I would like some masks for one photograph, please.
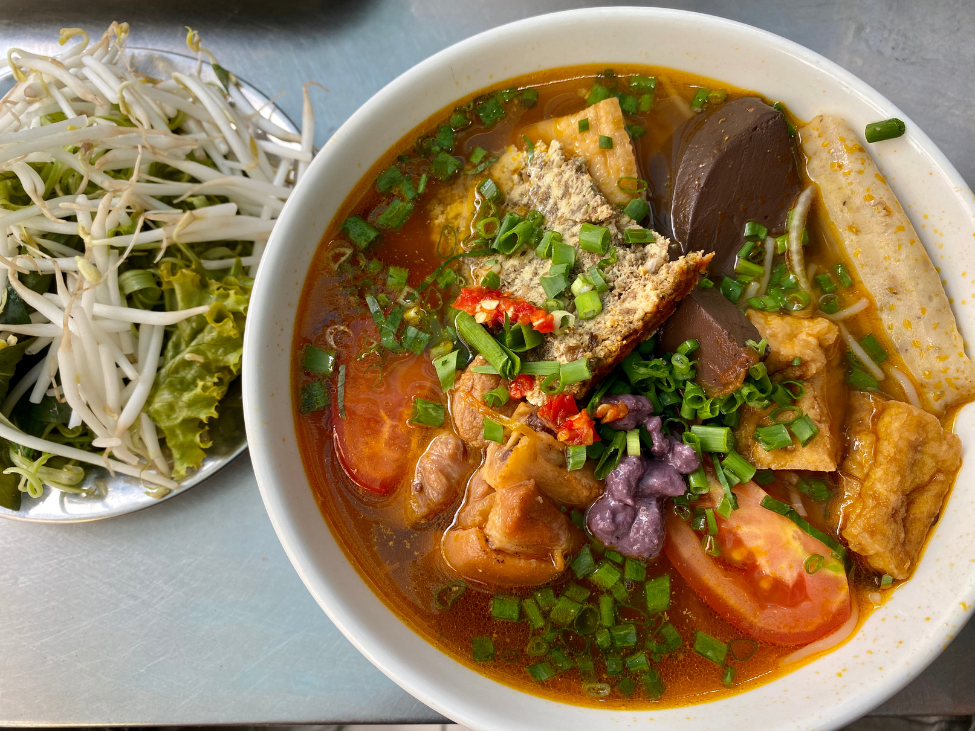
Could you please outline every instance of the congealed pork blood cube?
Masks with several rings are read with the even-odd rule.
[[[772,232],[783,233],[787,214],[801,190],[793,146],[784,114],[754,97],[745,97],[730,101],[687,123],[673,178],[672,215],[674,235],[684,252],[701,250],[715,253],[711,274],[733,274],[736,253],[742,246],[745,223],[756,220]]]
[[[759,355],[755,349],[747,345],[747,341],[760,342],[761,336],[756,328],[740,310],[716,289],[703,290],[696,289],[678,305],[677,310],[664,324],[659,332],[657,349],[663,353],[673,353],[687,339],[697,340],[700,347],[692,354],[697,362],[697,380],[709,396],[722,395],[733,391],[741,386],[750,367],[759,361]]]

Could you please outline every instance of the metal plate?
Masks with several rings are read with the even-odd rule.
[[[208,479],[247,448],[239,377],[232,384],[218,407],[219,416],[208,424],[212,444],[200,468],[182,481],[179,487],[158,498],[136,478],[117,474],[113,476],[104,468],[85,466],[86,476],[81,486],[89,490],[89,494],[64,493],[47,487],[40,498],[32,498],[24,492],[20,511],[0,508],[0,517],[17,520],[40,522],[83,522],[119,516],[149,507],[182,493]],[[167,76],[174,72],[194,72],[199,66],[203,80],[218,83],[210,63],[200,63],[197,58],[186,55],[146,48],[128,48],[127,56],[135,71],[158,78]],[[238,79],[245,97],[268,118],[289,131],[297,131],[295,125],[276,107],[267,96],[242,79]],[[12,75],[8,72],[0,78],[0,94],[6,93],[14,83]]]

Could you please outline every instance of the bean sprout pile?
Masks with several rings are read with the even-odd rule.
[[[63,29],[60,41],[68,50],[49,57],[14,48],[7,55],[17,83],[0,102],[0,397],[6,394],[0,407],[0,482],[0,505],[17,510],[22,492],[38,498],[45,488],[84,493],[82,462],[141,479],[151,494],[164,495],[201,464],[209,440],[205,426],[240,368],[244,320],[252,282],[274,223],[294,185],[312,159],[313,118],[306,84],[301,135],[281,128],[251,104],[234,76],[219,66],[191,29],[186,42],[198,57],[195,73],[173,72],[161,80],[135,72],[126,45],[129,25],[114,23],[95,44],[82,29]],[[204,67],[215,72],[220,85],[202,80]]]

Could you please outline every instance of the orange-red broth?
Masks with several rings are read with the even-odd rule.
[[[295,408],[296,429],[303,462],[323,516],[352,564],[385,604],[408,625],[448,655],[502,683],[553,700],[587,706],[636,708],[680,705],[735,693],[787,672],[779,663],[798,648],[759,643],[753,655],[742,663],[729,655],[729,663],[737,669],[733,688],[721,684],[722,669],[691,650],[696,629],[726,642],[743,637],[688,587],[663,554],[648,565],[647,578],[671,574],[671,607],[666,616],[685,640],[679,651],[666,656],[657,667],[667,689],[661,700],[650,702],[639,691],[625,699],[616,688],[608,697],[596,700],[583,693],[580,673],[574,668],[542,684],[531,681],[524,667],[538,660],[524,654],[531,633],[527,622],[510,623],[490,618],[491,591],[472,586],[447,610],[437,609],[434,598],[437,589],[456,579],[440,558],[439,540],[454,516],[452,509],[426,529],[414,530],[405,525],[404,508],[412,467],[434,430],[412,427],[410,452],[398,486],[387,498],[363,491],[349,479],[335,455],[330,409],[303,416]],[[435,130],[453,111],[447,108],[413,131],[376,164],[353,190],[322,240],[307,277],[299,307],[294,338],[293,381],[295,395],[309,377],[300,366],[305,344],[324,345],[323,336],[330,327],[369,319],[360,290],[349,290],[347,276],[333,267],[335,246],[345,245],[339,227],[348,214],[368,215],[382,200],[373,183],[378,174],[385,169],[421,135]],[[649,196],[657,216],[668,211],[668,180],[675,131],[682,118],[667,112],[666,98],[676,95],[690,102],[698,88],[723,89],[732,97],[747,93],[716,82],[669,69],[616,66],[616,74],[655,76],[658,80],[654,108],[638,115],[648,132],[634,143],[641,176],[650,182]],[[521,128],[541,119],[573,113],[585,108],[584,95],[603,68],[575,67],[514,79],[503,86],[538,88],[538,104],[528,109],[516,107],[491,130],[476,125],[460,135],[454,153],[466,156],[478,145],[494,154],[521,140]],[[368,253],[386,264],[409,268],[409,284],[415,287],[442,262],[423,204],[434,196],[440,184],[431,176],[418,208],[399,232],[385,233],[380,247]],[[429,357],[405,355],[381,357],[374,353],[359,362],[378,366],[370,371],[378,385],[384,376],[403,368],[420,369],[428,382],[437,382]],[[879,598],[875,581],[855,569],[850,579],[861,622]],[[839,259],[837,250],[813,230],[810,258],[829,267]],[[473,662],[471,637],[487,635],[495,641],[495,662]],[[870,318],[861,316],[850,324],[855,333],[879,332]],[[813,522],[826,530],[820,506],[803,497]],[[774,483],[765,488],[775,498],[788,500],[781,485]],[[557,594],[572,577],[571,570],[553,586]],[[505,592],[527,597],[528,591]]]

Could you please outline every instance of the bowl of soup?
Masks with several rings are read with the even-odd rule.
[[[975,593],[975,502],[968,487],[975,372],[962,339],[975,333],[975,313],[969,300],[973,197],[944,155],[893,104],[847,72],[792,42],[724,19],[676,11],[611,7],[539,17],[487,32],[439,53],[392,82],[349,119],[318,154],[278,221],[255,285],[244,355],[245,412],[255,470],[271,520],[297,572],[334,623],[375,665],[419,700],[474,729],[615,728],[657,723],[669,728],[835,728],[882,702],[922,671],[967,620]]]

